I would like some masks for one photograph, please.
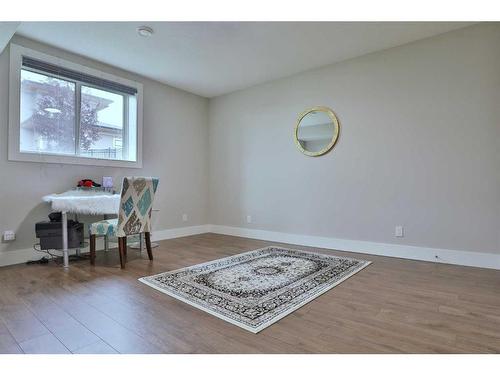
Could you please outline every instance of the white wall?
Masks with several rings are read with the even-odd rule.
[[[253,228],[289,233],[383,243],[500,254],[500,48],[500,26],[496,24],[481,24],[388,50],[372,54],[212,99],[209,108],[210,168],[210,223],[220,225]],[[341,124],[340,138],[334,150],[325,156],[313,158],[302,155],[295,147],[292,136],[297,114],[314,105],[329,106],[336,112]],[[405,238],[394,238],[394,227],[399,224],[405,225]],[[252,215],[254,223],[246,224],[246,215]]]
[[[22,261],[34,255],[24,249],[30,249],[35,241],[34,225],[37,221],[46,219],[49,209],[48,205],[41,203],[41,196],[55,192],[60,192],[75,186],[79,179],[86,177],[101,181],[103,175],[113,176],[117,186],[121,186],[121,178],[126,175],[152,175],[160,177],[160,184],[154,207],[161,209],[154,221],[156,231],[192,225],[198,225],[207,223],[208,145],[208,128],[207,124],[208,104],[207,99],[68,53],[22,38],[15,36],[13,42],[130,79],[140,81],[144,86],[144,112],[143,169],[135,169],[81,166],[7,161],[8,100],[9,49],[7,47],[0,57],[0,232],[9,229],[16,230],[17,240],[10,243],[0,243],[0,265]],[[188,214],[189,219],[188,223],[182,222],[182,213]]]

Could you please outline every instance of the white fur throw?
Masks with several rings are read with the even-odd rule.
[[[93,215],[114,214],[118,214],[120,202],[120,195],[103,192],[88,191],[82,190],[71,190],[60,194],[52,194],[43,197],[43,201],[51,203],[53,211],[63,211],[71,213],[89,214]]]

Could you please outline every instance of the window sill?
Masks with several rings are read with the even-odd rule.
[[[9,151],[8,161],[12,161],[30,162],[43,163],[67,164],[78,165],[95,166],[108,167],[133,168],[142,168],[142,160],[134,161],[90,158],[73,156],[41,154],[35,153],[23,153],[14,151],[14,152]]]

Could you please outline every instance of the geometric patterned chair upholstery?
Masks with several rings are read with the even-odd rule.
[[[95,236],[116,236],[119,240],[120,261],[122,269],[124,268],[126,259],[126,236],[144,233],[149,257],[152,261],[152,256],[150,240],[151,222],[151,215],[153,203],[159,180],[151,177],[126,177],[123,179],[120,203],[120,207],[117,219],[104,220],[93,223],[89,226],[91,251],[91,263],[95,264]]]

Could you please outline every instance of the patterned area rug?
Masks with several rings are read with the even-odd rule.
[[[360,260],[276,247],[268,247],[217,260],[151,276],[141,278],[140,281],[160,291],[254,333],[258,332],[284,317],[340,283],[370,264],[371,262]]]

